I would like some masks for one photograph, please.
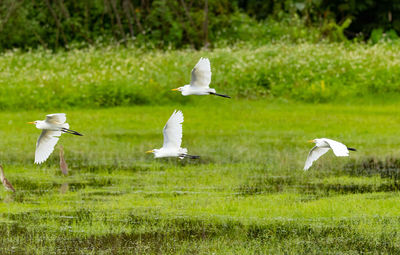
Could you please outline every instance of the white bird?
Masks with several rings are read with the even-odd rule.
[[[345,145],[339,142],[326,138],[321,138],[319,139],[315,139],[310,141],[308,141],[316,144],[311,150],[309,153],[305,163],[304,170],[308,170],[312,165],[314,161],[315,161],[331,149],[332,149],[335,155],[339,157],[342,157],[349,156],[349,150],[353,151],[357,150],[353,148],[349,148]]]
[[[191,80],[189,85],[185,85],[171,90],[174,91],[180,91],[183,96],[192,95],[214,95],[223,97],[230,98],[230,96],[221,94],[217,94],[215,89],[209,87],[211,80],[211,69],[210,62],[208,58],[200,58],[200,59],[191,72]]]
[[[178,157],[182,159],[186,157],[194,159],[195,158],[199,158],[199,156],[187,155],[187,148],[181,148],[182,136],[182,124],[184,120],[183,115],[181,111],[177,111],[175,110],[167,122],[163,129],[164,142],[162,148],[158,149],[154,149],[146,152],[147,153],[153,153],[155,158],[170,157]]]
[[[40,164],[47,160],[47,159],[53,151],[55,146],[57,143],[62,133],[67,133],[81,136],[83,135],[75,131],[69,129],[69,125],[66,121],[66,113],[57,113],[53,114],[46,115],[46,120],[39,120],[32,122],[27,123],[36,125],[36,128],[43,130],[37,141],[35,155],[35,163]]]

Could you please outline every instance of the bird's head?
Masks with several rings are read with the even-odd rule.
[[[152,150],[151,150],[144,152],[149,154],[150,153],[154,153],[154,149]]]
[[[38,119],[37,121],[29,122],[26,123],[31,124],[37,125],[39,123]]]
[[[45,121],[39,120],[35,120],[37,121],[29,122],[28,123],[28,124],[32,124],[36,126],[36,128],[41,129],[45,127],[46,125],[45,126]]]
[[[317,145],[315,146],[323,146],[325,143],[323,139],[319,138],[320,139],[317,138],[317,139],[310,140],[307,142],[314,143]]]
[[[153,153],[154,155],[158,155],[157,154],[159,151],[159,149],[154,149],[152,150],[146,151],[146,153]]]
[[[171,89],[171,91],[177,91],[182,92],[184,89],[184,87],[179,87],[177,88]]]

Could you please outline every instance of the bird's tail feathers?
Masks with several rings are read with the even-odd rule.
[[[197,155],[195,155],[183,154],[182,157],[187,158],[194,159],[198,159],[201,157]]]
[[[200,158],[200,156],[192,155],[187,154],[187,148],[180,148],[180,154],[179,158],[181,159],[185,158],[196,159]]]
[[[354,148],[352,148],[348,147],[347,149],[351,151],[358,151]]]

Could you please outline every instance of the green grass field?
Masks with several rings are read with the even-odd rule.
[[[1,236],[0,253],[85,254],[179,253],[208,254],[357,254],[400,253],[400,199],[398,191],[400,187],[400,126],[399,103],[373,104],[309,104],[289,102],[282,100],[253,100],[194,97],[189,104],[151,105],[102,109],[70,109],[66,111],[71,128],[83,133],[83,138],[64,134],[58,143],[63,145],[71,175],[63,177],[58,166],[58,146],[46,163],[40,166],[33,165],[35,142],[40,132],[26,122],[44,118],[48,111],[17,111],[0,113],[1,150],[0,155],[8,178],[17,190],[14,195],[0,188]],[[202,156],[200,160],[155,159],[144,152],[162,145],[162,128],[175,108],[182,110],[185,116],[183,146],[188,148],[189,153]],[[339,140],[359,150],[347,158],[337,158],[329,151],[307,173],[302,170],[305,159],[312,145],[306,141],[318,137],[326,137]],[[66,110],[53,108],[52,113]]]

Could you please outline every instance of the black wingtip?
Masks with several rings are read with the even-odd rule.
[[[79,136],[83,136],[84,135],[76,131],[70,130],[69,129],[70,132],[68,133]]]
[[[351,151],[358,151],[354,148],[348,148],[350,147],[346,148]]]
[[[184,154],[183,156],[186,158],[195,159],[199,159],[200,157],[201,156],[194,155]]]
[[[222,94],[215,93],[213,92],[208,92],[212,95],[214,95],[226,98],[232,98],[230,96]]]
[[[65,133],[67,133],[79,136],[83,136],[84,135],[76,131],[64,128],[62,128],[62,131]]]

